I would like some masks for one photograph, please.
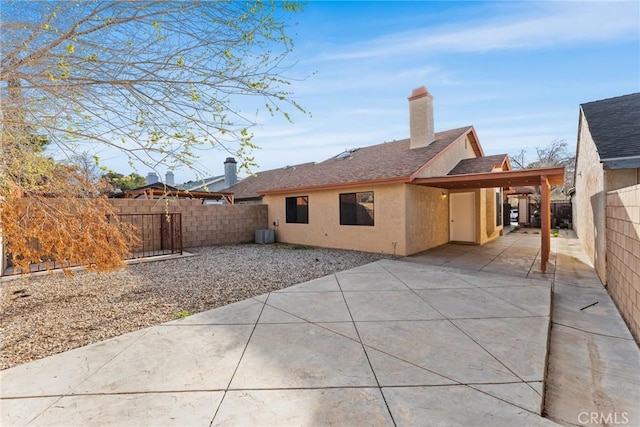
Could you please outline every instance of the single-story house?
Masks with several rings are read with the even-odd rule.
[[[606,266],[606,192],[640,184],[640,92],[627,95],[580,104],[576,157],[575,178],[575,188],[573,192],[573,226],[586,253],[591,260],[602,282],[607,283]]]
[[[257,201],[268,205],[269,224],[275,230],[277,241],[325,247],[340,248],[403,255],[413,254],[450,242],[483,244],[502,234],[502,186],[555,184],[564,168],[552,168],[523,172],[513,172],[506,154],[485,156],[475,129],[469,126],[438,132],[434,131],[433,98],[424,86],[414,90],[409,98],[410,138],[345,151],[320,163],[310,163],[258,173],[229,188],[237,201]]]

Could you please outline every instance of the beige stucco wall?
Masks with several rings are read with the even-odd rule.
[[[593,264],[602,282],[606,283],[606,266],[605,262],[606,242],[604,234],[605,230],[605,208],[604,171],[586,121],[581,111],[580,113],[578,146],[576,166],[575,193],[575,211],[576,215],[573,220],[574,228],[585,252]]]
[[[449,205],[447,190],[407,184],[387,184],[362,187],[309,191],[265,196],[264,202],[268,207],[269,227],[275,229],[278,242],[392,254],[403,256],[414,254],[449,242]],[[374,226],[354,226],[340,225],[339,208],[339,193],[374,191]],[[476,244],[483,244],[498,237],[502,228],[495,226],[495,193],[493,189],[477,189],[474,217],[476,222]],[[286,223],[285,201],[287,197],[309,196],[309,224]],[[443,192],[447,195],[446,199],[441,196]]]
[[[476,199],[478,203],[476,206],[476,219],[478,225],[476,229],[476,243],[480,244],[484,244],[499,237],[502,226],[496,226],[495,221],[495,208],[496,210],[495,191],[493,188],[485,188],[476,190]]]
[[[449,221],[448,192],[442,189],[413,185],[405,185],[406,197],[406,231],[407,241],[406,250],[408,254],[414,254],[447,243],[449,239]],[[443,198],[443,193],[447,196]]]
[[[502,209],[502,206],[497,206],[496,193],[496,188],[487,188],[482,190],[485,194],[486,203],[485,206],[485,227],[484,231],[483,242],[490,241],[500,236],[503,226],[496,224],[497,209]],[[504,217],[503,219],[503,225],[504,223]]]
[[[422,178],[440,176],[446,176],[461,160],[469,158],[475,158],[476,156],[471,143],[467,136],[449,146],[448,148],[440,153],[425,170],[421,171],[418,177]]]
[[[401,255],[407,255],[405,227],[405,184],[388,184],[382,185],[324,190],[266,196],[264,201],[268,206],[269,225],[276,230],[276,241],[283,242],[346,249]],[[374,226],[340,225],[339,206],[339,193],[374,191]],[[309,224],[286,224],[285,197],[309,196]]]
[[[607,192],[635,185],[640,183],[640,169],[619,169],[617,170],[605,170],[605,181],[606,185],[605,189]]]
[[[607,288],[636,340],[640,343],[640,185],[636,185],[608,192],[606,196],[607,278]]]

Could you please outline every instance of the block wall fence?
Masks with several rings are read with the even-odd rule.
[[[201,200],[193,199],[165,200],[111,199],[110,202],[117,212],[123,214],[181,213],[183,245],[184,248],[213,245],[255,242],[255,230],[268,228],[268,221],[267,206],[262,204],[240,205],[218,205],[214,204],[206,205],[202,204]]]
[[[609,292],[630,329],[636,341],[640,343],[640,185],[636,185],[609,192],[606,196],[606,232],[607,254],[606,264],[607,278],[607,287]]]

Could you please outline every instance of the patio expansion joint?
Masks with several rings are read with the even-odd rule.
[[[386,397],[383,392],[381,387],[380,382],[372,364],[368,353],[364,345],[352,313],[345,296],[337,274],[334,273],[334,277],[336,281],[341,292],[342,297],[356,332],[356,334],[360,343],[370,369],[377,385],[377,387],[383,400],[388,413],[391,420],[394,426],[397,426],[397,423],[394,417]]]
[[[223,395],[219,402],[217,407],[210,421],[209,425],[212,426],[217,415],[222,405],[233,380],[236,374],[245,354],[251,340],[254,334],[260,319],[269,299],[271,292],[269,292],[265,301],[263,302],[259,301],[262,305],[260,312],[254,324],[250,334],[247,340],[240,356],[232,374],[227,385],[224,390]]]
[[[553,321],[552,320],[552,324],[568,328],[575,330],[593,335],[601,336],[603,337],[617,339],[627,341],[635,342],[634,338],[616,336],[595,332],[580,328]]]
[[[414,294],[428,305],[452,325],[488,354],[501,365],[522,382],[526,383],[526,381],[522,378],[492,353],[479,343],[473,338],[465,331],[456,324],[453,320],[446,316],[440,311],[414,290],[407,285],[407,284],[386,268],[382,266],[386,271],[410,289]],[[527,383],[528,386],[535,391],[532,386]],[[481,290],[483,288],[475,287]],[[548,315],[543,317],[549,317]]]
[[[93,376],[105,366],[116,358],[125,351],[127,350],[145,336],[149,332],[149,328],[136,338],[107,360],[98,367],[91,373],[69,389],[71,390],[76,389]],[[55,394],[48,396],[28,396],[25,398],[52,397],[58,397],[52,403],[36,413],[26,424],[30,424],[58,403],[62,398],[69,396],[74,396],[73,391],[62,394]],[[8,400],[19,399],[22,397],[2,397],[0,400]]]

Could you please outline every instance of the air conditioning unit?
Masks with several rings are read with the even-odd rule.
[[[275,230],[271,229],[263,229],[261,230],[256,230],[255,233],[255,243],[260,244],[271,244],[275,242]]]

